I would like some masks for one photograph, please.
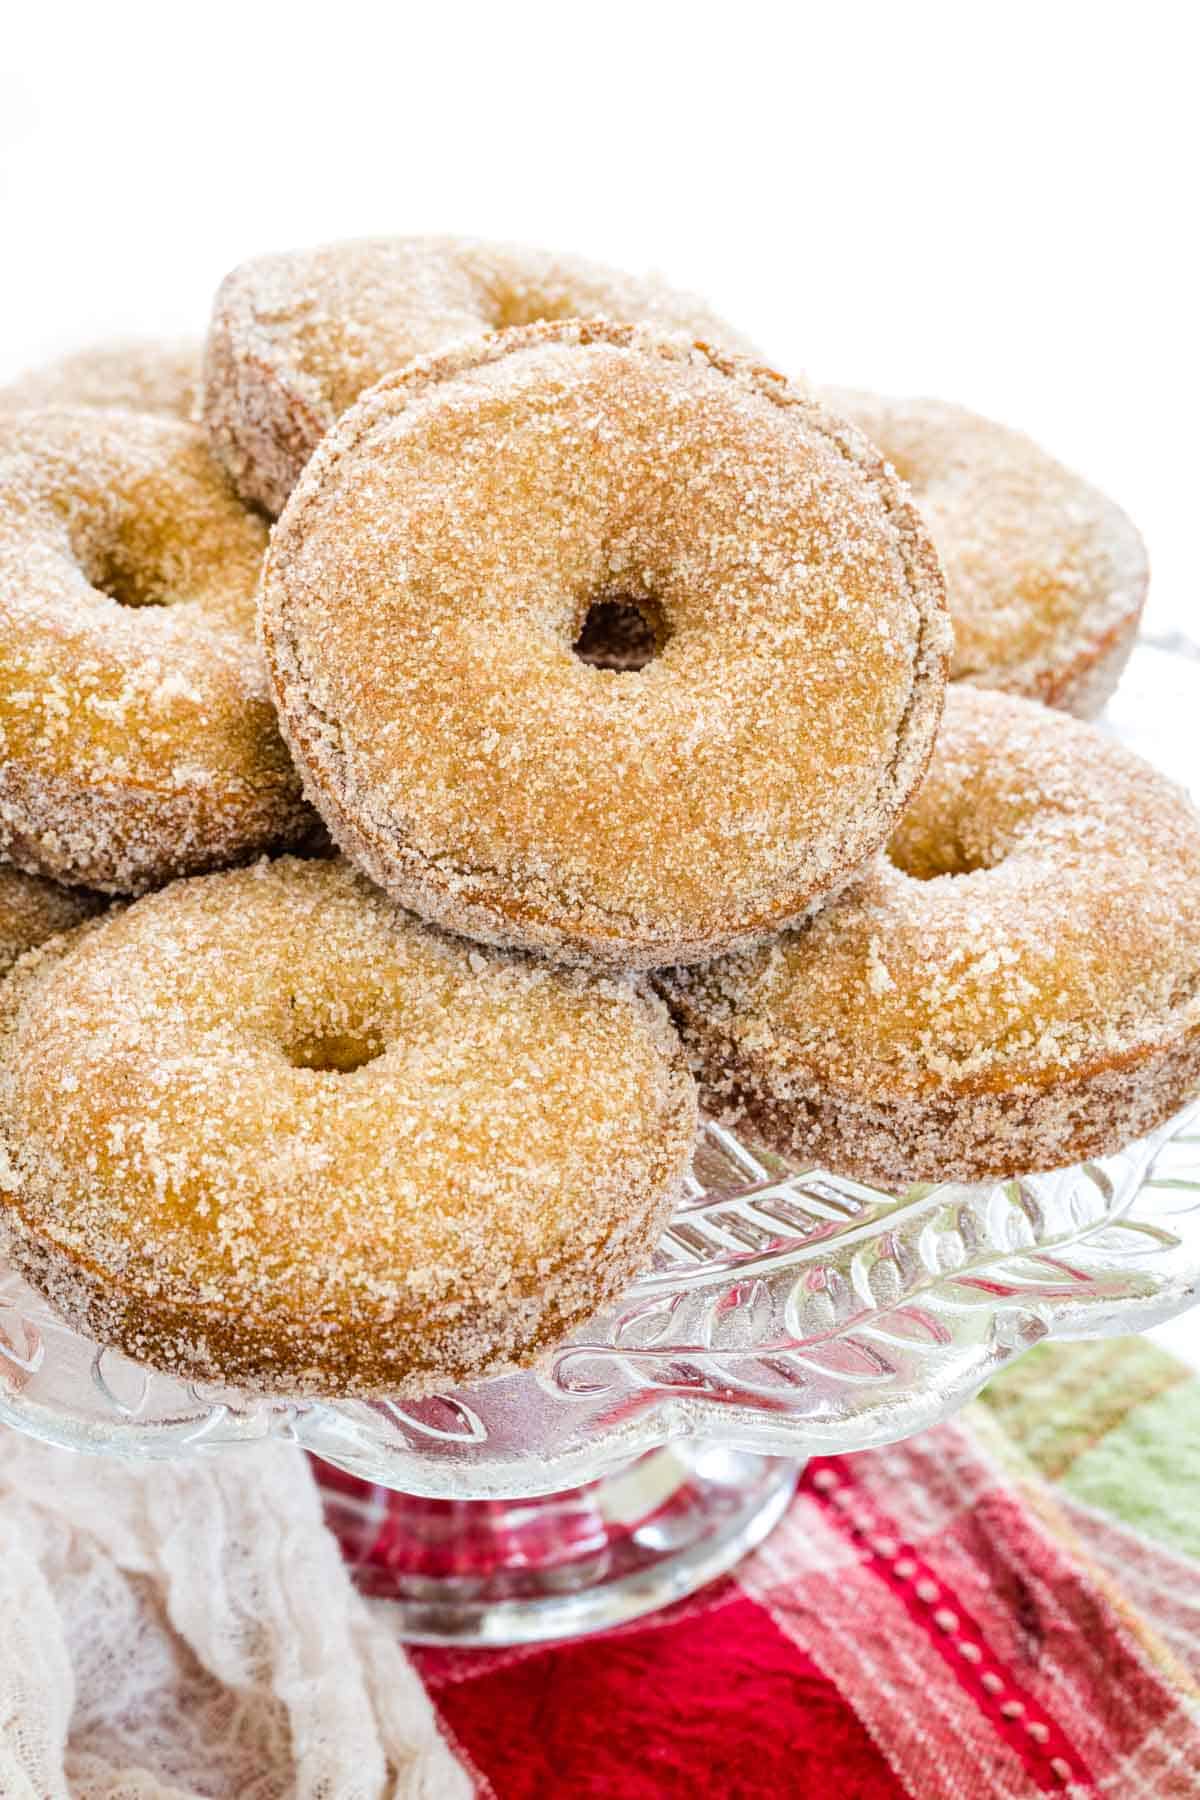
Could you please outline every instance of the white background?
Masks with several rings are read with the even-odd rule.
[[[498,236],[569,249],[699,289],[786,369],[883,390],[937,393],[1020,425],[1121,500],[1146,532],[1154,571],[1150,624],[1200,632],[1196,614],[1198,365],[1196,64],[1185,5],[903,5],[671,4],[387,6],[330,1],[318,8],[211,1],[203,6],[47,5],[3,22],[0,62],[0,379],[53,350],[112,333],[202,333],[211,292],[226,269],[251,253],[346,235],[433,230]]]
[[[8,8],[0,43],[0,378],[49,350],[112,331],[202,331],[212,289],[228,267],[252,252],[356,233],[431,230],[503,236],[570,249],[700,289],[783,366],[866,387],[941,394],[1021,425],[1127,505],[1148,536],[1156,574],[1154,616],[1191,612],[1195,588],[1197,367],[1195,57],[1184,4],[997,5],[705,4],[388,5],[329,0],[323,6],[208,3]]]

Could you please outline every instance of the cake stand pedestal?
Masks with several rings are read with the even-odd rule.
[[[768,1535],[792,1497],[802,1464],[707,1443],[674,1445],[645,1454],[623,1469],[562,1493],[506,1501],[432,1500],[403,1495],[313,1459],[327,1518],[361,1592],[393,1602],[399,1633],[410,1641],[437,1644],[499,1645],[570,1637],[613,1626],[676,1601],[728,1570]]]

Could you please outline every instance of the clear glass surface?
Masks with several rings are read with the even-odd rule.
[[[896,1196],[823,1171],[799,1170],[709,1122],[700,1141],[692,1190],[677,1210],[652,1267],[622,1298],[531,1370],[415,1401],[288,1402],[192,1384],[150,1371],[68,1329],[11,1271],[0,1275],[0,1418],[71,1448],[161,1457],[207,1452],[263,1436],[285,1436],[364,1479],[418,1495],[449,1499],[498,1499],[556,1492],[680,1438],[715,1439],[732,1448],[791,1458],[865,1447],[921,1430],[956,1409],[1008,1358],[1042,1339],[1141,1330],[1188,1307],[1200,1289],[1200,1105],[1193,1105],[1159,1133],[1108,1159],[1049,1174],[990,1184],[918,1186]]]
[[[789,1504],[799,1471],[798,1464],[738,1451],[717,1442],[675,1444],[650,1453],[620,1471],[557,1494],[507,1501],[430,1500],[403,1495],[317,1462],[327,1521],[362,1592],[390,1602],[393,1619],[404,1638],[429,1643],[499,1644],[573,1636],[615,1625],[681,1598],[726,1570],[764,1539]]]

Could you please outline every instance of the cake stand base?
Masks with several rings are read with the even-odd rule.
[[[314,1458],[330,1527],[362,1593],[392,1603],[399,1636],[419,1643],[494,1646],[572,1637],[598,1631],[670,1604],[719,1576],[765,1538],[788,1506],[802,1464],[702,1444],[667,1446],[585,1486],[538,1498],[500,1501],[423,1499],[375,1486]]]

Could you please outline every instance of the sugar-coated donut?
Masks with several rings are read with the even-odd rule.
[[[19,956],[53,936],[71,928],[101,909],[104,904],[102,899],[81,889],[70,889],[7,866],[0,866],[0,977],[4,976]]]
[[[238,502],[196,426],[131,412],[54,409],[0,417],[0,855],[34,873],[110,891],[131,891],[294,841],[313,824],[277,728],[254,635],[255,591],[267,529]]]
[[[1200,1085],[1200,818],[1181,791],[1099,730],[1022,698],[962,685],[951,688],[930,773],[879,865],[804,928],[756,951],[657,978],[700,1072],[702,1099],[783,1153],[892,1186],[918,1180],[1002,1178],[1112,1152],[1167,1119]]]
[[[29,371],[0,388],[0,412],[62,406],[119,408],[196,421],[200,411],[201,345],[190,342],[131,340],[102,344],[68,354],[48,364]]]
[[[398,910],[344,863],[283,860],[176,884],[21,960],[0,999],[0,1215],[16,1265],[74,1325],[170,1373],[284,1392],[414,1394],[524,1364],[588,1318],[648,1263],[689,1160],[696,1119],[694,1086],[662,1004],[635,985],[490,952],[433,931]]]
[[[1053,459],[1024,434],[947,403],[926,399],[897,399],[844,390],[827,390],[825,402],[859,426],[909,483],[941,555],[956,642],[951,677],[1022,694],[1086,718],[1096,716],[1114,690],[1133,646],[1149,580],[1145,546],[1127,514],[1088,483]]]
[[[628,968],[695,960],[783,927],[848,878],[884,840],[924,770],[939,716],[949,635],[935,553],[901,487],[858,433],[761,368],[644,328],[575,321],[519,328],[411,366],[366,394],[323,441],[273,534],[260,596],[260,627],[282,722],[315,803],[344,850],[404,905],[467,936]],[[593,604],[618,598],[654,616],[662,650],[640,671],[618,673],[592,666],[571,651]]]
[[[683,331],[728,349],[746,353],[750,346],[694,296],[671,289],[656,278],[637,277],[590,262],[524,246],[442,236],[373,238],[257,257],[232,271],[217,293],[206,356],[204,408],[214,447],[244,497],[277,515],[321,436],[367,387],[414,359],[493,330],[543,320],[601,315]]]

